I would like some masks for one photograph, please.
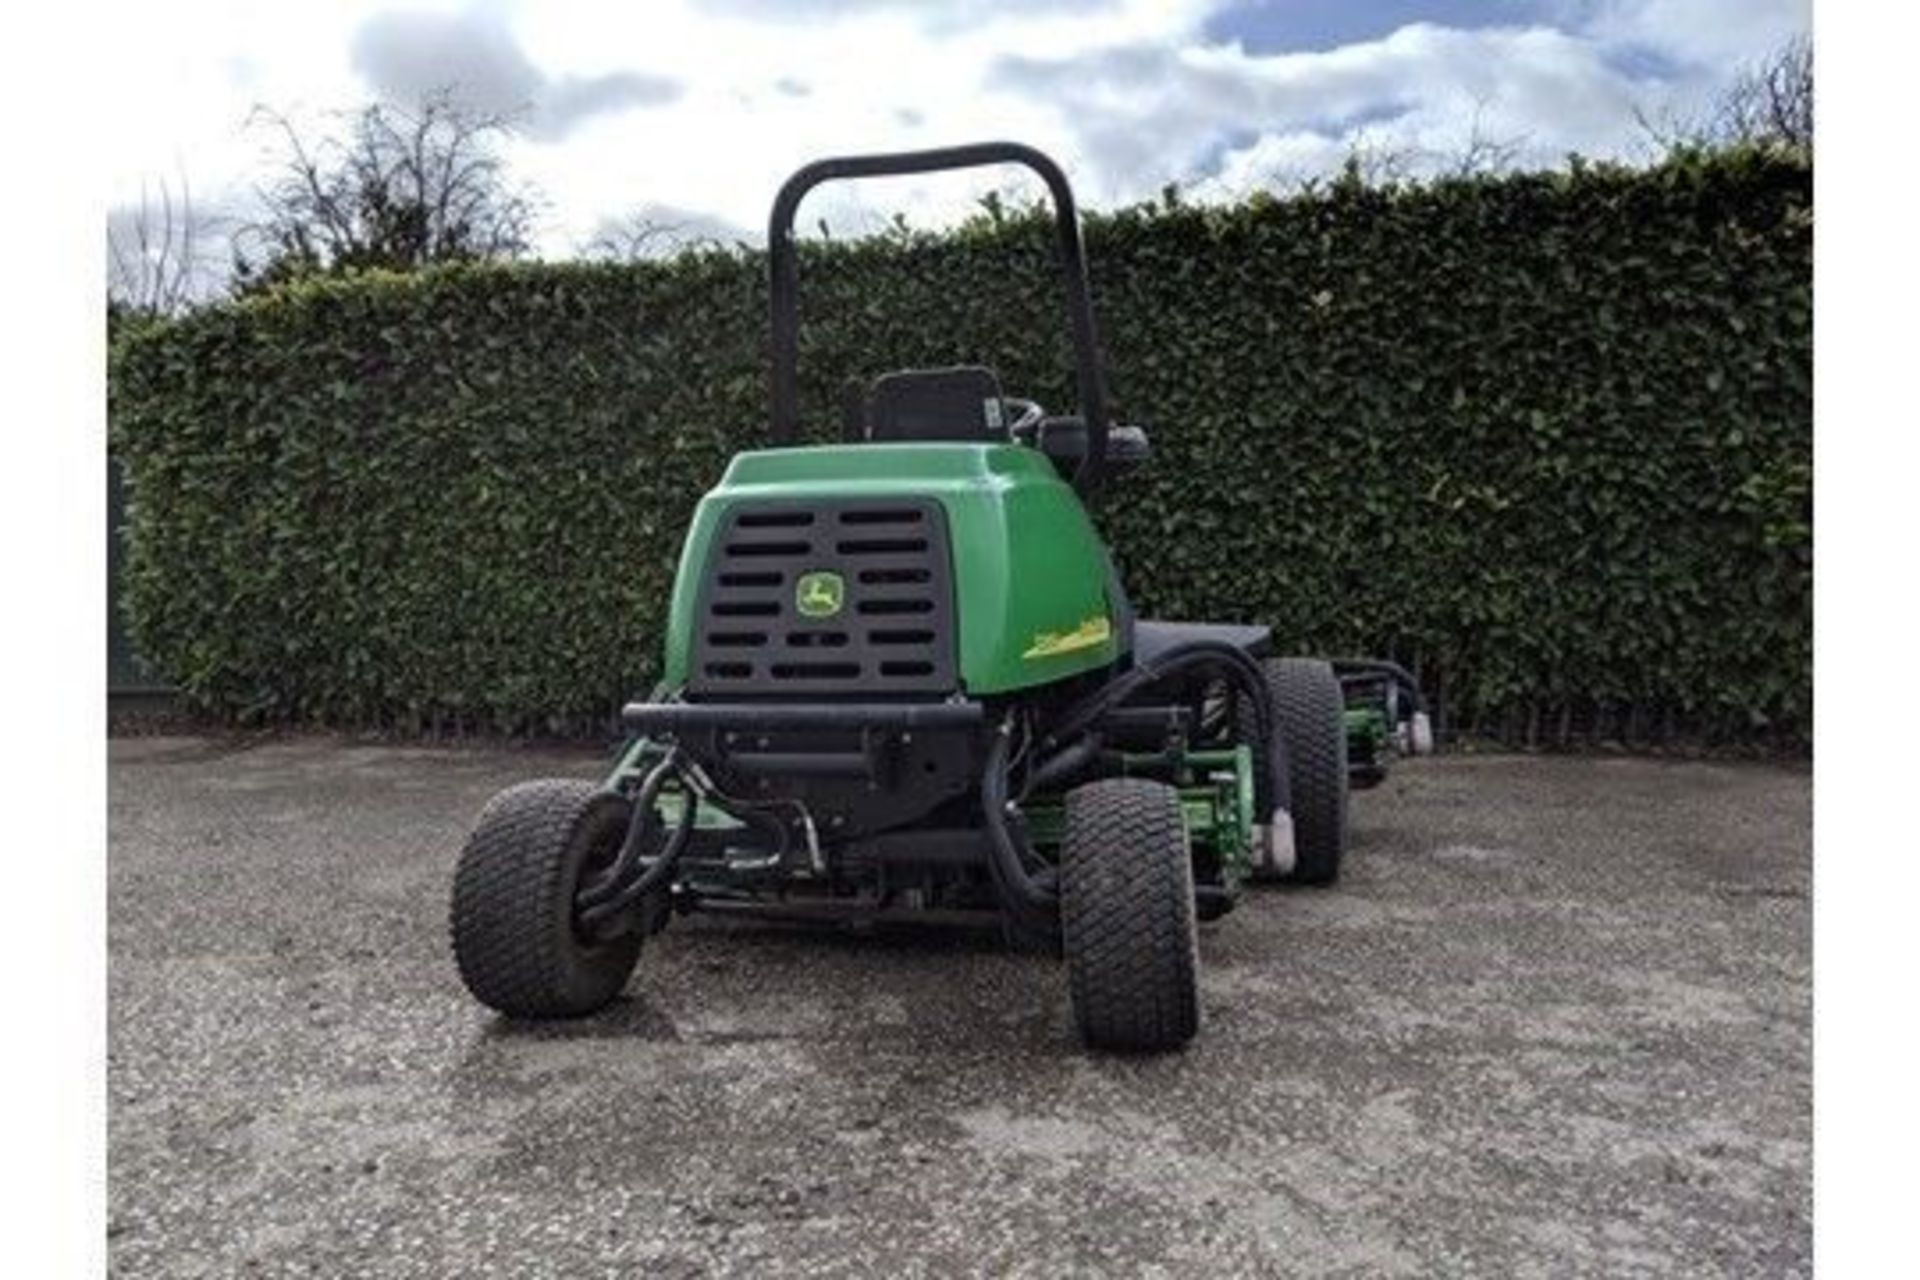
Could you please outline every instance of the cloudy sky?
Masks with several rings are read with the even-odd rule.
[[[816,155],[1010,137],[1035,143],[1067,164],[1085,202],[1098,208],[1150,196],[1172,181],[1202,196],[1229,196],[1331,170],[1356,145],[1436,164],[1478,136],[1511,147],[1517,163],[1556,165],[1569,153],[1633,158],[1646,152],[1635,110],[1656,117],[1695,110],[1740,68],[1808,28],[1808,0],[626,0],[622,3],[377,0],[301,5],[182,0],[134,9],[113,42],[119,108],[107,157],[115,206],[136,203],[144,186],[187,181],[202,209],[242,211],[269,139],[246,121],[256,103],[324,123],[328,111],[380,98],[405,105],[444,88],[481,107],[519,113],[509,164],[547,198],[539,246],[555,257],[575,252],[609,219],[640,213],[702,232],[756,239],[774,188],[795,165]],[[802,218],[857,230],[898,209],[920,226],[950,220],[988,185],[1012,185],[1011,176],[907,180],[815,195]]]

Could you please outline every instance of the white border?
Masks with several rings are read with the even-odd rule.
[[[1916,1060],[1914,938],[1920,931],[1920,847],[1914,797],[1920,687],[1912,678],[1920,537],[1919,407],[1913,389],[1920,348],[1913,316],[1920,294],[1914,267],[1920,204],[1914,157],[1916,20],[1908,6],[1828,3],[1816,10],[1816,720],[1814,910],[1815,947],[1816,1257],[1820,1274],[1843,1277],[1892,1274],[1910,1257]]]
[[[103,222],[105,186],[93,160],[114,112],[127,108],[86,73],[110,31],[91,10],[56,6],[12,23],[9,66],[0,83],[9,179],[4,216],[4,411],[0,416],[7,457],[0,467],[0,512],[4,512],[5,586],[5,715],[0,780],[7,815],[0,855],[0,981],[8,1027],[0,1105],[5,1108],[8,1270],[19,1275],[86,1276],[105,1272],[105,1011],[104,374]]]

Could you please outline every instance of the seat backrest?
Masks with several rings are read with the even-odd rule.
[[[958,366],[946,368],[898,371],[880,376],[872,385],[866,399],[864,438],[874,441],[926,441],[1005,442],[1009,437],[1001,389],[996,373],[982,366]]]

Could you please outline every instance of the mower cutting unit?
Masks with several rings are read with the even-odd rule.
[[[824,160],[802,168],[781,188],[770,219],[773,448],[739,454],[694,513],[671,600],[662,685],[623,714],[634,739],[604,784],[542,780],[505,790],[487,806],[459,861],[452,901],[453,944],[462,979],[480,1001],[514,1018],[584,1015],[620,993],[646,937],[683,911],[842,921],[918,920],[998,924],[1016,944],[1064,956],[1078,1032],[1092,1047],[1155,1050],[1183,1045],[1198,1029],[1196,922],[1228,912],[1246,879],[1332,883],[1346,846],[1348,785],[1378,782],[1392,754],[1429,746],[1415,682],[1391,664],[1275,656],[1266,626],[1138,620],[1084,504],[1106,477],[1147,460],[1146,433],[1110,423],[1077,214],[1065,176],[1047,156],[1020,144],[992,143],[941,150]],[[1032,168],[1051,190],[1074,349],[1079,414],[1059,417],[1004,393],[991,370],[975,366],[887,373],[849,401],[843,443],[798,447],[796,206],[819,182],[1013,162]]]

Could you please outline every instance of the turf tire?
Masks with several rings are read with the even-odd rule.
[[[1086,783],[1067,792],[1060,862],[1062,937],[1076,1027],[1085,1044],[1094,1049],[1145,1052],[1179,1049],[1197,1033],[1199,1023],[1197,926],[1191,856],[1177,791],[1164,783],[1138,778],[1111,778]]]
[[[1254,868],[1254,879],[1327,886],[1337,880],[1347,841],[1348,807],[1348,772],[1344,695],[1331,665],[1321,660],[1298,658],[1265,659],[1261,666],[1279,721],[1277,728],[1283,742],[1291,797],[1295,858],[1293,869],[1282,873],[1261,865]],[[1257,820],[1264,821],[1273,809],[1265,766],[1272,750],[1254,742]]]
[[[454,880],[451,908],[452,945],[460,976],[473,997],[512,1019],[581,1017],[605,1006],[621,992],[636,963],[645,933],[637,927],[605,942],[592,942],[575,933],[572,903],[585,866],[609,861],[628,825],[630,806],[626,798],[579,780],[540,780],[513,786],[497,794],[485,807],[461,854]]]

